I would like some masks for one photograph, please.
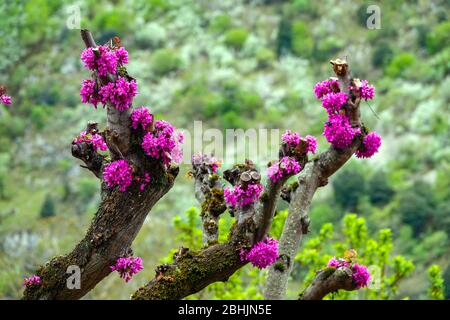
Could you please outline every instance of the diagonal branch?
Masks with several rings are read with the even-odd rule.
[[[336,268],[338,269],[328,267],[328,268],[319,271],[316,276],[313,280],[311,284],[306,288],[299,298],[301,300],[320,300],[324,298],[327,294],[341,290],[352,291],[357,289],[352,276],[352,271],[348,268],[344,267]]]

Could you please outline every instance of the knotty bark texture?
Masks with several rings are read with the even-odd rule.
[[[362,138],[362,134],[355,138],[350,146],[342,150],[336,149],[332,146],[326,151],[313,160],[308,162],[299,175],[298,182],[298,187],[289,196],[290,203],[287,216],[281,238],[279,242],[279,258],[277,262],[270,267],[264,295],[265,299],[274,300],[284,299],[286,293],[288,281],[293,267],[293,263],[303,235],[308,233],[309,219],[308,214],[310,205],[317,188],[324,186],[328,183],[328,178],[343,166],[351,157],[361,144]],[[354,128],[359,128],[364,131],[361,123],[359,106],[361,98],[349,95],[349,101],[344,107],[345,112],[349,118],[351,123]],[[350,83],[348,66],[346,62],[339,59],[331,62],[338,79],[343,92],[349,93],[348,87]]]
[[[151,180],[150,184],[141,190],[139,182],[135,180],[126,192],[120,192],[117,188],[109,188],[102,182],[100,205],[83,240],[67,255],[55,257],[39,269],[36,274],[41,277],[42,282],[41,286],[31,286],[26,288],[22,299],[79,299],[92,289],[111,272],[110,266],[114,265],[118,257],[129,256],[132,252],[130,247],[140,229],[148,213],[158,200],[170,190],[178,173],[178,167],[171,167],[167,168],[159,161],[153,160],[144,154],[140,145],[141,131],[131,132],[129,115],[132,106],[126,111],[121,113],[112,106],[108,106],[108,120],[107,127],[103,132],[99,132],[105,139],[111,154],[112,160],[125,159],[133,166],[133,173],[137,176],[146,172],[150,174]],[[101,179],[103,167],[107,161],[95,152],[92,146],[83,142],[79,144],[72,143],[72,152],[73,156],[83,161],[88,169]],[[68,289],[67,280],[71,275],[66,273],[68,266],[78,266],[81,271],[81,289]],[[89,31],[82,29],[81,34],[86,47],[97,47]],[[111,75],[100,78],[94,73],[93,78],[105,83],[116,79]],[[89,123],[86,129],[89,133],[98,132],[97,124]]]

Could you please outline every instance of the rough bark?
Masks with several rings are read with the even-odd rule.
[[[264,295],[265,299],[276,300],[283,299],[285,295],[290,274],[292,270],[294,260],[303,235],[308,232],[309,220],[308,214],[311,202],[315,193],[318,188],[327,184],[328,178],[343,166],[351,157],[361,144],[362,135],[356,137],[350,146],[342,150],[335,149],[332,145],[326,152],[319,155],[316,159],[309,161],[301,172],[298,179],[299,185],[297,189],[290,195],[290,203],[286,220],[279,244],[279,252],[280,256],[278,262],[271,266],[269,272]],[[356,97],[351,97],[344,109],[354,127],[361,127],[360,114],[359,107],[360,99]],[[343,91],[348,93],[348,85],[350,82],[347,69],[343,72],[336,72],[336,68],[335,71],[340,83],[340,87],[345,89]]]
[[[145,286],[136,291],[131,299],[142,300],[168,300],[181,299],[199,291],[203,289],[210,284],[219,281],[227,281],[230,276],[246,263],[239,260],[239,245],[229,242],[224,244],[218,244],[210,246],[197,252],[188,252],[183,255],[163,273],[163,276],[156,277]]]
[[[348,268],[342,267],[337,269],[331,268],[327,268],[318,272],[316,276],[312,282],[304,291],[299,298],[301,300],[321,300],[328,294],[339,290],[343,290],[352,291],[357,289],[355,285],[354,281],[352,277],[352,271]]]

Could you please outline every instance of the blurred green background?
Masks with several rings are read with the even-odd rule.
[[[341,247],[356,245],[349,239],[349,212],[362,217],[367,235],[375,235],[381,229],[389,227],[393,241],[392,255],[402,255],[416,266],[401,283],[392,280],[397,288],[388,298],[428,299],[430,285],[426,270],[433,264],[439,265],[447,285],[446,298],[450,297],[449,237],[450,225],[450,138],[450,2],[443,0],[362,1],[262,0],[199,0],[74,1],[34,0],[30,1],[1,1],[0,9],[0,83],[6,85],[14,101],[11,107],[0,106],[0,299],[15,299],[21,297],[23,277],[32,274],[38,266],[56,255],[67,253],[82,238],[99,202],[99,182],[70,155],[70,143],[90,119],[105,125],[105,112],[80,103],[79,90],[82,79],[90,77],[78,58],[83,47],[78,31],[66,27],[70,6],[79,5],[82,28],[90,29],[100,44],[118,34],[130,54],[129,73],[138,80],[139,92],[134,105],[148,105],[156,115],[182,128],[192,128],[194,120],[202,120],[205,128],[288,128],[319,137],[319,151],[327,146],[321,134],[326,115],[312,92],[313,84],[331,75],[329,59],[347,56],[354,76],[371,81],[376,86],[376,97],[371,104],[380,119],[365,105],[361,105],[364,122],[383,136],[381,152],[369,160],[352,159],[316,196],[311,210],[312,228],[311,238],[325,236],[330,224],[337,230],[327,248],[310,243],[298,256],[299,262],[326,254],[333,255],[340,250],[331,244],[341,240]],[[173,249],[182,245],[198,247],[198,224],[192,182],[185,175],[189,167],[182,166],[176,185],[152,211],[133,245],[134,252],[143,258],[145,269],[126,285],[115,273],[109,276],[87,295],[86,299],[127,299],[136,289],[154,276],[154,267]],[[261,298],[265,274],[247,266],[241,278],[234,277],[227,286],[220,284],[192,298]],[[368,4],[377,4],[381,10],[381,29],[369,30],[366,26]],[[294,272],[288,297],[295,298],[303,284],[305,269],[300,262]],[[399,267],[406,265],[393,260],[394,275]],[[222,225],[230,225],[230,217],[223,217]],[[371,298],[359,295],[351,298]]]

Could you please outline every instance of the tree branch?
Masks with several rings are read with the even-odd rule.
[[[300,300],[320,300],[324,298],[327,294],[341,290],[351,291],[356,290],[356,286],[352,277],[352,272],[349,268],[343,267],[337,268],[337,269],[329,267],[318,272],[316,276],[312,282],[299,297]]]
[[[303,235],[308,233],[309,219],[308,214],[310,205],[317,188],[324,186],[328,183],[328,178],[343,166],[351,157],[361,144],[362,136],[358,135],[354,140],[351,145],[342,150],[336,149],[332,146],[326,151],[321,154],[314,160],[308,162],[298,178],[299,186],[291,195],[290,203],[287,216],[279,245],[280,258],[278,262],[270,267],[269,274],[266,285],[265,294],[265,299],[276,300],[283,299],[286,293],[289,276],[292,270],[295,257]],[[359,115],[359,98],[354,97],[349,99],[349,104],[343,107],[349,115],[356,127],[361,127],[361,122]],[[346,62],[338,61],[343,69],[338,69],[335,64],[333,65],[335,72],[339,79],[340,83],[340,87],[348,92],[348,66]]]

